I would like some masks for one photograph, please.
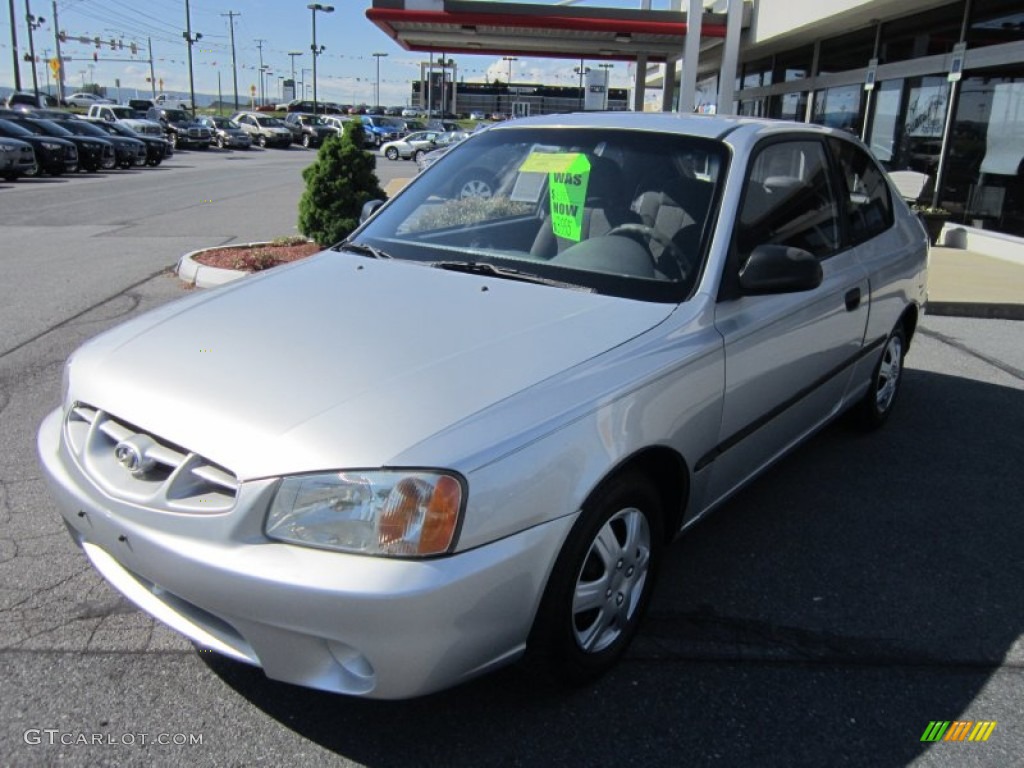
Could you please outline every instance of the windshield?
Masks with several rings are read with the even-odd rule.
[[[17,123],[4,119],[0,119],[0,127],[7,135],[20,137],[25,136],[30,136],[34,135],[33,132],[28,130]]]
[[[90,135],[104,138],[109,134],[92,124],[79,120],[63,120],[59,125],[74,133],[81,135]]]
[[[134,119],[136,114],[135,110],[129,107],[111,107],[110,109],[116,117],[124,119]]]
[[[191,120],[191,116],[182,110],[177,110],[167,109],[165,112],[166,119],[173,122],[186,122]]]
[[[36,119],[26,122],[26,127],[37,134],[55,136],[64,138],[74,136],[71,132],[49,120]]]
[[[354,239],[398,258],[430,263],[487,264],[605,293],[655,301],[681,301],[692,291],[702,266],[720,182],[724,175],[728,155],[721,143],[693,137],[620,130],[518,128],[483,132],[458,144],[367,224]]]

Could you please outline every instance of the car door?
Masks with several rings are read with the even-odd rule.
[[[716,305],[715,323],[724,340],[726,368],[722,421],[718,446],[702,461],[713,462],[708,499],[719,500],[838,410],[856,361],[862,356],[869,304],[867,275],[851,248],[844,248],[837,184],[823,139],[804,136],[765,142],[756,147],[745,173],[744,189],[727,269],[736,273],[724,275],[727,289]],[[810,252],[820,263],[824,279],[816,289],[767,295],[742,295],[737,276],[754,248],[762,244],[786,245]]]

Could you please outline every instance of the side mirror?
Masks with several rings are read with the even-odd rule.
[[[384,200],[374,199],[365,203],[361,210],[359,222],[362,224],[374,215],[379,208],[384,204]]]
[[[820,263],[812,254],[802,249],[780,245],[763,244],[754,248],[746,263],[739,273],[740,286],[745,295],[759,295],[797,292],[811,290],[818,287],[824,278]]]

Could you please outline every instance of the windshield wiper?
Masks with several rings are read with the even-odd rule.
[[[541,276],[516,269],[498,266],[485,262],[440,261],[436,262],[428,262],[428,265],[436,268],[454,271],[533,283],[563,288],[592,292],[592,289],[579,285]]]
[[[392,259],[392,256],[384,251],[373,246],[365,243],[350,242],[346,241],[336,246],[337,249],[349,251],[378,259]]]

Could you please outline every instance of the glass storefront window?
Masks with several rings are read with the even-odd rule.
[[[807,92],[795,92],[772,96],[769,103],[769,117],[804,122],[805,120],[808,95]]]
[[[806,46],[780,54],[775,57],[774,71],[772,77],[774,83],[791,82],[803,79],[810,75],[813,58],[813,46]]]
[[[828,74],[866,67],[874,54],[875,32],[875,27],[874,26],[833,38],[823,40],[820,47],[818,70],[818,74]]]
[[[914,170],[931,176],[933,182],[938,165],[950,88],[948,81],[942,75],[881,82],[878,90],[868,142],[873,152],[888,170]]]
[[[767,86],[772,84],[772,61],[769,57],[761,60],[742,64],[742,71],[741,88],[753,88]]]
[[[814,107],[812,119],[814,123],[842,129],[858,135],[863,119],[863,98],[864,90],[860,84],[833,87],[816,92],[814,98]]]
[[[961,222],[1024,237],[1024,66],[969,72],[961,84],[942,189],[942,204],[959,216]]]
[[[991,45],[1024,40],[1024,7],[1019,0],[975,0],[967,36],[968,46],[973,47]]]
[[[923,10],[912,16],[883,24],[879,59],[880,63],[908,60],[930,55],[949,53],[955,43],[959,40],[964,10],[964,2],[958,2],[951,5]]]

